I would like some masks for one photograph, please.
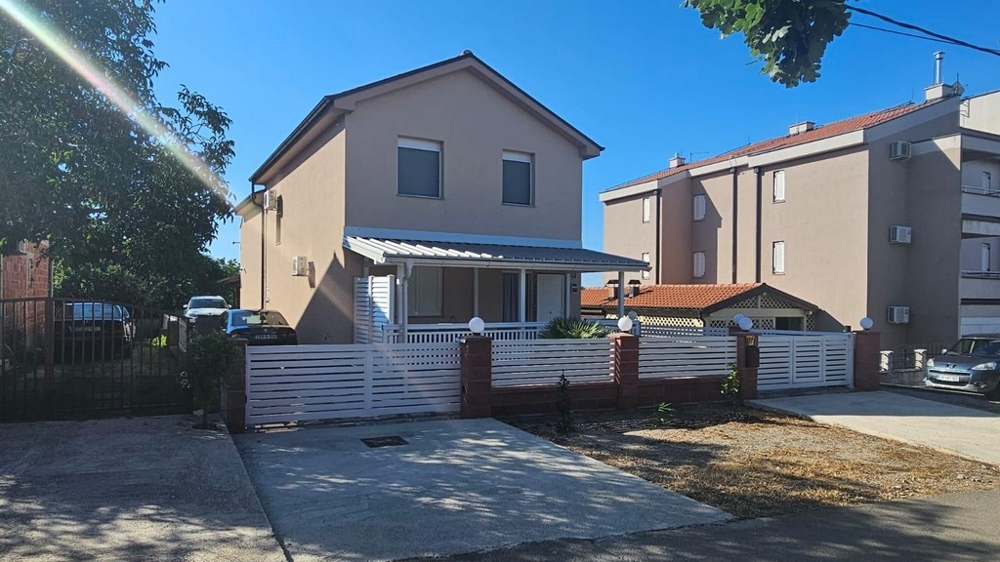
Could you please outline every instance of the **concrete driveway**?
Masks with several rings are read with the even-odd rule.
[[[749,405],[806,417],[817,422],[842,426],[859,432],[929,447],[981,462],[1000,465],[1000,415],[975,409],[883,391],[819,394],[753,400]]]
[[[0,424],[0,560],[62,561],[179,560],[285,561],[284,555],[275,539],[231,440],[222,432],[190,429],[194,419],[187,416],[161,417],[91,421]]]
[[[723,521],[729,515],[492,419],[423,421],[359,427],[313,427],[295,431],[237,436],[237,445],[276,533],[293,560],[381,560],[423,556],[440,556],[558,538],[595,538]],[[399,436],[406,444],[369,449],[361,438]]]

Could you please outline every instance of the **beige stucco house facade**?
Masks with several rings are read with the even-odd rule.
[[[520,322],[579,315],[579,277],[582,272],[644,270],[645,263],[581,248],[582,164],[604,149],[467,51],[463,55],[342,93],[326,96],[250,178],[255,192],[241,203],[242,306],[279,309],[298,330],[300,343],[351,343],[353,336],[356,279],[363,277],[393,275],[397,305],[393,320],[399,324],[465,322],[476,315],[488,322]]]
[[[676,158],[668,169],[609,189],[599,196],[604,205],[604,251],[650,261],[650,273],[633,277],[643,283],[764,283],[819,305],[824,311],[815,328],[839,331],[867,316],[873,319],[886,347],[953,342],[961,333],[1000,331],[1000,92],[962,98],[960,86],[938,84],[927,89],[927,101],[908,104],[817,127],[809,122],[794,124],[786,136],[755,143],[708,160],[688,163]]]

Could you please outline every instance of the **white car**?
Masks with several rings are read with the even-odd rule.
[[[195,296],[190,299],[188,303],[184,307],[184,316],[190,323],[196,323],[198,318],[205,317],[219,317],[230,308],[222,296]]]

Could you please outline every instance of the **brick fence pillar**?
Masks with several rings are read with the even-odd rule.
[[[612,367],[615,381],[618,386],[618,408],[628,410],[637,409],[639,404],[639,379],[638,375],[639,357],[639,338],[631,334],[617,333],[610,336],[614,345],[614,353],[612,363]]]
[[[879,368],[881,360],[880,339],[880,333],[869,331],[856,331],[854,346],[854,386],[857,390],[868,391],[880,390],[880,373]]]
[[[237,357],[233,367],[233,371],[225,377],[221,386],[222,394],[220,401],[220,409],[225,423],[230,434],[244,433],[246,428],[246,408],[247,400],[246,359],[247,341],[243,339],[237,339],[238,350]]]
[[[483,418],[491,416],[492,402],[491,392],[492,386],[492,341],[489,337],[475,336],[467,336],[461,340],[461,401],[460,414],[462,418]]]
[[[740,384],[740,399],[745,400],[756,399],[758,394],[759,341],[759,335],[740,331],[736,332],[731,332],[736,338],[737,347],[736,352],[736,360],[737,374]]]

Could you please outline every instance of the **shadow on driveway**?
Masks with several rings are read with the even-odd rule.
[[[0,425],[0,560],[76,561],[81,560],[204,560],[285,561],[229,437],[221,432],[192,430],[193,417],[170,416],[78,422],[46,422]]]
[[[361,427],[314,427],[292,431],[238,436],[237,444],[262,502],[280,540],[296,562],[325,559],[370,560],[455,554],[555,538],[593,538],[722,521],[729,515],[497,421],[486,419],[424,421]],[[407,444],[370,449],[361,438],[400,436]]]

